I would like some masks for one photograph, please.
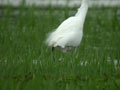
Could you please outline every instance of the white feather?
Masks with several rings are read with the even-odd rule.
[[[83,36],[83,27],[84,23],[88,8],[87,1],[88,0],[83,0],[82,3],[81,7],[78,9],[78,11],[75,16],[70,17],[61,23],[59,27],[53,32],[50,34],[46,41],[46,44],[47,42],[48,46],[53,47],[59,47],[63,50],[64,48],[67,52],[67,49],[65,48],[70,47],[75,47],[79,46]]]

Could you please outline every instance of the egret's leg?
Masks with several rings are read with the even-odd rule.
[[[53,61],[55,61],[54,50],[56,48],[52,47],[52,55]]]
[[[73,68],[73,64],[74,58],[74,52],[72,50],[70,53],[70,62],[71,68]]]
[[[75,58],[78,58],[77,48],[75,48],[75,50],[74,54]]]
[[[62,53],[62,58],[63,62],[65,58],[64,55],[66,53]]]
[[[70,55],[70,61],[72,65],[74,57],[74,52],[71,52]]]
[[[61,53],[59,60],[60,61],[64,61],[64,53]]]
[[[74,62],[77,57],[77,48],[73,47],[74,49],[73,53],[72,51],[71,59],[71,63],[73,63],[73,60]]]

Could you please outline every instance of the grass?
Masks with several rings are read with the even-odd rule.
[[[54,29],[64,20],[70,16],[74,15],[77,9],[75,8],[70,9],[68,8],[56,9],[51,7],[44,9],[36,9],[35,7],[31,7],[26,9],[22,6],[16,10],[10,6],[0,10],[0,90],[119,90],[120,88],[120,41],[119,43],[120,35],[120,18],[119,14],[120,10],[119,8],[93,8],[89,9],[84,28],[84,34],[83,39],[79,48],[76,55],[72,52],[66,53],[64,57],[65,61],[59,61],[61,53],[60,51],[56,51],[56,61],[52,62],[51,49],[46,46],[44,42],[46,38],[47,33],[52,31]],[[116,60],[117,64],[114,64]]]

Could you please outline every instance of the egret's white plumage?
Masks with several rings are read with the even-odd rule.
[[[79,7],[77,14],[76,12],[75,16],[70,17],[61,23],[61,24],[54,32],[50,33],[49,37],[47,38],[46,43],[49,45],[47,46],[60,48],[62,51],[66,52],[67,50],[71,50],[73,46],[74,47],[75,47],[79,46],[82,39],[83,33],[83,27],[84,23],[88,8],[88,3],[87,5],[88,0],[82,0],[82,4],[80,8]]]

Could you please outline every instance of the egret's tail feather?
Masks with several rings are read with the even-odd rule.
[[[54,38],[55,34],[54,36],[54,32],[52,32],[48,34],[47,38],[45,43],[47,44],[45,45],[51,46],[49,47],[53,46],[54,42],[55,44]]]

